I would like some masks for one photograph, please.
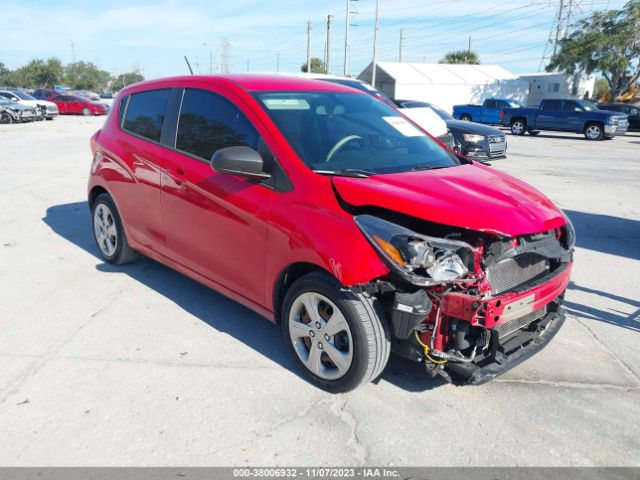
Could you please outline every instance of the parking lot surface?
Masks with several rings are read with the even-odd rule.
[[[577,135],[509,136],[509,158],[493,165],[538,187],[570,215],[578,234],[573,281],[567,293],[568,320],[553,342],[538,355],[493,382],[479,387],[454,387],[430,378],[416,365],[393,358],[380,380],[351,393],[333,396],[315,388],[301,378],[276,326],[236,303],[146,258],[120,268],[103,263],[93,242],[86,199],[86,183],[91,159],[88,140],[104,118],[62,117],[53,121],[0,127],[0,465],[365,465],[640,466],[640,134],[631,134],[611,141],[589,142]]]

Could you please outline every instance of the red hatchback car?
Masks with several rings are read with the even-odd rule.
[[[121,91],[102,129],[91,138],[93,157],[88,192],[95,238],[103,259],[116,265],[133,261],[140,252],[248,306],[283,327],[284,337],[296,360],[315,384],[331,392],[348,391],[381,375],[391,351],[422,363],[428,373],[459,383],[483,383],[533,355],[549,342],[564,322],[561,303],[570,278],[575,233],[567,217],[544,195],[521,181],[449,151],[391,107],[373,97],[341,85],[296,78],[236,75],[179,77],[135,84]]]
[[[55,103],[58,107],[60,114],[81,114],[85,116],[94,115],[105,115],[108,111],[104,104],[98,102],[94,102],[80,96],[67,94],[61,94],[59,95],[50,97],[48,100]]]

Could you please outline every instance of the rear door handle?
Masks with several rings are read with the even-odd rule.
[[[183,186],[186,180],[185,177],[185,173],[183,169],[181,168],[174,168],[176,169],[171,169],[168,173],[168,174],[172,179],[174,183],[178,186]]]

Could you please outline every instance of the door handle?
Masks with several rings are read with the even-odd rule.
[[[172,169],[167,172],[169,176],[177,186],[180,186],[184,185],[186,179],[185,178],[185,173],[183,169],[181,168],[174,168],[176,169]]]

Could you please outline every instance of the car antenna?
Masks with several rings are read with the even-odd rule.
[[[187,65],[191,74],[192,75],[193,75],[193,71],[191,66],[186,55],[185,54],[184,58]]]

